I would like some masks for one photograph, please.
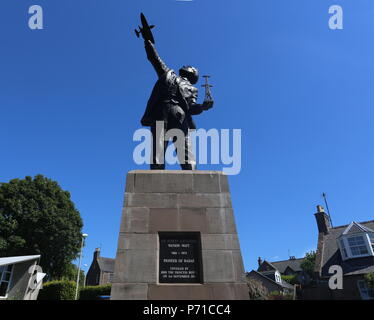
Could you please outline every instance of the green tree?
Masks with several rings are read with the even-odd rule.
[[[40,264],[45,272],[49,275],[50,279],[55,279],[63,276],[72,260],[76,258],[79,252],[81,243],[81,231],[83,224],[81,217],[70,197],[70,193],[61,189],[58,183],[41,175],[37,175],[33,178],[28,176],[24,179],[15,179],[7,183],[0,183],[0,256],[12,256],[41,254]]]
[[[316,253],[315,251],[311,251],[307,253],[306,254],[303,261],[301,262],[300,266],[304,272],[305,271],[311,278],[314,278],[314,271],[315,265]]]
[[[365,275],[365,279],[367,283],[370,288],[374,289],[374,272],[370,272],[372,273],[369,273]]]
[[[67,265],[63,275],[62,276],[59,280],[66,281],[72,281],[76,282],[77,278],[77,274],[78,268],[75,264],[71,263]],[[83,287],[84,286],[85,274],[83,270],[80,270],[79,281],[79,287]]]
[[[282,280],[283,280],[287,282],[292,285],[299,284],[299,280],[297,275],[295,274],[291,275],[281,275]]]

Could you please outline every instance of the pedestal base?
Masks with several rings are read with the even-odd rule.
[[[232,208],[227,177],[222,172],[210,171],[144,171],[138,170],[127,173],[125,201],[122,215],[111,295],[112,300],[136,299],[161,300],[188,300],[249,299],[242,259]]]

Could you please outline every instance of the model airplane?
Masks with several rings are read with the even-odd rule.
[[[139,38],[141,34],[144,40],[148,40],[152,42],[154,45],[154,38],[151,29],[152,29],[156,26],[152,25],[150,26],[147,21],[143,13],[141,13],[140,17],[141,19],[142,27],[139,26],[139,30],[135,29],[136,36]]]

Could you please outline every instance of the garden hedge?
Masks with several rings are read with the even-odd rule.
[[[87,286],[83,288],[80,289],[80,293],[79,300],[100,300],[100,296],[110,296],[111,289],[111,285],[109,284],[110,285],[94,286]]]
[[[38,298],[38,300],[74,300],[75,298],[76,282],[70,281],[52,281],[43,284],[43,288],[39,291]]]

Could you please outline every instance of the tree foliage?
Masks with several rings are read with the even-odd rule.
[[[287,282],[292,285],[299,284],[298,274],[297,276],[297,274],[292,274],[294,275],[281,275],[282,280],[283,280]]]
[[[268,296],[268,300],[293,300],[293,294],[289,293],[284,293],[277,291],[272,291]]]
[[[312,279],[314,276],[314,272],[316,256],[316,252],[315,251],[311,251],[307,253],[306,253],[305,257],[300,266],[304,272],[305,271]]]
[[[111,292],[111,284],[105,284],[107,285],[97,286],[88,286],[84,288],[81,288],[79,294],[79,300],[100,300],[100,296],[110,296]]]
[[[251,300],[265,300],[267,299],[268,291],[263,285],[260,281],[253,278],[249,278],[248,275],[246,279],[249,292],[249,296]]]
[[[43,283],[43,288],[39,291],[38,298],[38,300],[75,300],[76,283],[72,281],[51,281],[53,282],[48,282],[44,284]]]
[[[365,279],[367,283],[370,288],[374,289],[374,272],[370,272],[372,273],[369,273],[365,275]]]
[[[77,278],[78,268],[75,264],[71,263],[67,265],[63,275],[59,280],[70,281],[75,281],[76,283]],[[80,270],[79,281],[79,287],[83,287],[84,285],[85,278],[85,274],[83,270]]]
[[[81,217],[70,198],[70,193],[61,189],[57,182],[51,180],[41,175],[37,175],[33,178],[15,179],[7,183],[0,183],[0,256],[41,255],[40,264],[45,272],[52,278],[61,278],[71,261],[76,258],[80,250],[81,238],[81,231],[83,224]]]

